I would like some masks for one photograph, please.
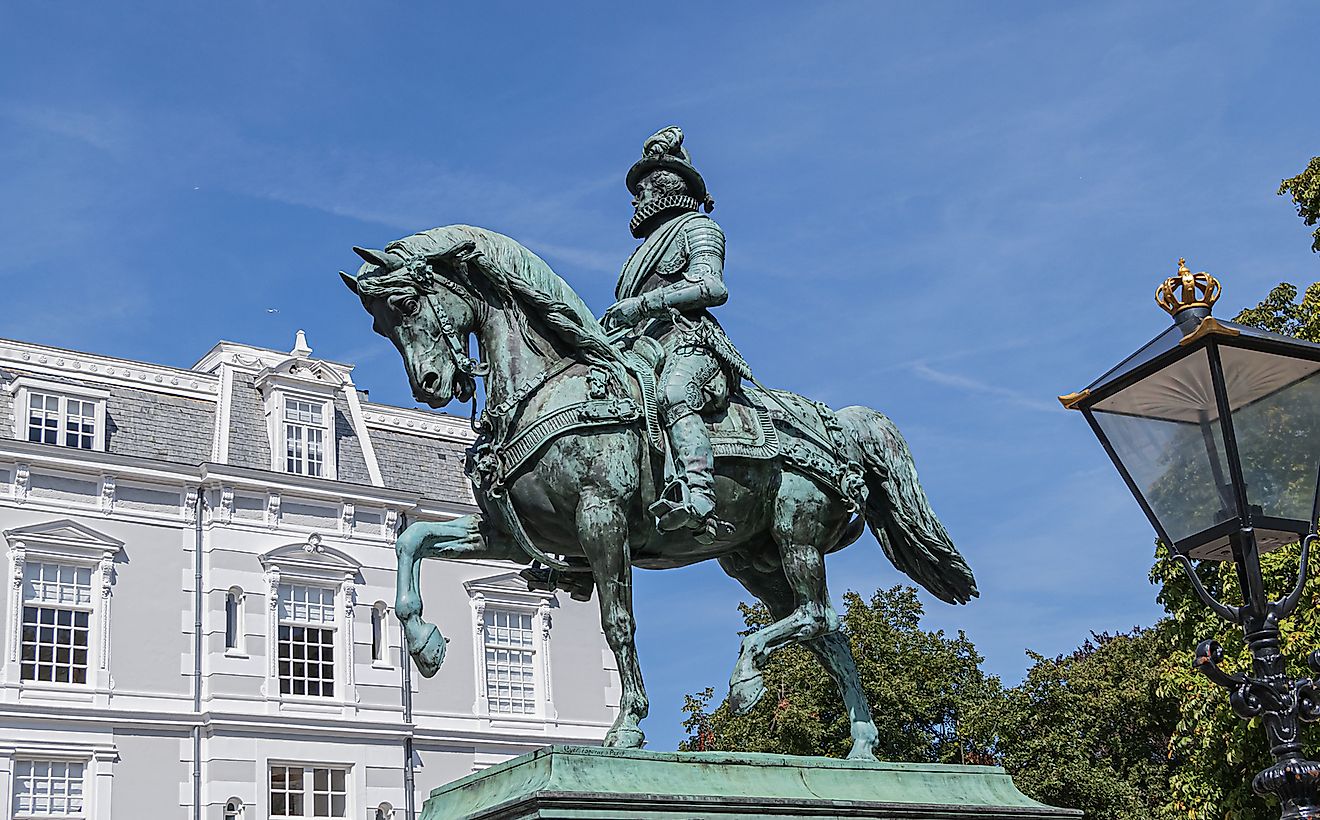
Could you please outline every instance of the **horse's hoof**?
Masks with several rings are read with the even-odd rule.
[[[731,682],[728,704],[735,715],[745,715],[752,709],[765,693],[766,689],[763,678],[760,674],[756,674],[751,677]]]
[[[411,653],[415,663],[418,669],[424,677],[429,678],[435,675],[443,663],[446,653],[448,640],[443,636],[437,626],[429,623],[425,632],[425,640],[421,648]]]
[[[861,746],[855,744],[850,752],[847,756],[847,759],[874,762],[878,762],[878,759],[874,753],[869,743]]]
[[[604,743],[605,747],[632,749],[640,749],[644,745],[645,735],[640,729],[629,728],[611,729],[605,737]]]

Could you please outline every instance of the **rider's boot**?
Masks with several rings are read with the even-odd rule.
[[[707,544],[714,537],[713,516],[715,508],[713,469],[713,453],[703,419],[693,411],[672,420],[668,432],[675,463],[681,472],[665,489],[660,498],[649,509],[657,518],[657,527],[663,531],[672,531],[685,528],[694,530],[696,539]]]

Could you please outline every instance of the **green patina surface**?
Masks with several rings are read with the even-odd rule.
[[[422,812],[422,820],[508,820],[530,818],[683,818],[687,820],[740,817],[1021,818],[1080,818],[1080,812],[1044,806],[1021,793],[1001,767],[872,762],[750,753],[650,751],[552,745],[434,789]]]
[[[848,715],[854,759],[873,760],[879,734],[827,588],[824,556],[855,543],[868,526],[893,564],[942,601],[964,604],[978,595],[973,574],[928,502],[911,453],[891,419],[860,405],[836,410],[806,397],[763,387],[712,314],[730,297],[724,280],[725,234],[707,214],[714,203],[684,144],[682,129],[670,125],[650,137],[625,178],[635,209],[629,229],[641,243],[621,269],[613,304],[598,321],[571,286],[530,250],[508,236],[468,225],[449,225],[401,238],[380,249],[355,248],[365,264],[342,278],[402,356],[415,399],[436,408],[474,399],[481,378],[486,398],[466,467],[480,514],[439,522],[415,521],[397,538],[396,610],[410,654],[424,677],[439,672],[447,639],[424,619],[419,577],[423,559],[514,561],[528,567],[520,573],[531,589],[599,599],[602,629],[620,670],[620,708],[602,743],[612,748],[642,748],[649,705],[634,640],[632,568],[667,569],[712,560],[766,606],[774,621],[745,636],[730,677],[729,707],[744,714],[766,693],[763,666],[772,653],[793,643],[809,648],[834,680]],[[800,333],[810,326],[804,310],[781,316],[784,334]]]

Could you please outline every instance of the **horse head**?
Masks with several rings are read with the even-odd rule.
[[[463,242],[438,252],[414,254],[393,243],[384,250],[352,248],[365,261],[354,276],[340,271],[343,281],[360,299],[373,318],[373,330],[391,341],[401,354],[415,400],[440,409],[456,398],[462,403],[471,399],[475,391],[475,377],[484,374],[483,366],[468,355],[469,340],[478,322],[478,300],[465,283],[467,263],[477,256],[472,242]]]

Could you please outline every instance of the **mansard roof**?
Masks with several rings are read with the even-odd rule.
[[[225,464],[260,470],[273,470],[271,397],[281,391],[321,398],[333,412],[326,429],[333,435],[335,480],[420,494],[425,499],[446,504],[472,505],[473,499],[463,469],[466,451],[474,437],[467,420],[427,410],[371,403],[352,381],[353,364],[314,357],[301,330],[292,349],[284,352],[221,340],[188,370],[0,338],[0,438],[20,438],[24,409],[14,406],[20,377],[54,386],[94,387],[109,395],[105,400],[105,450],[116,455],[192,466],[204,463]]]

